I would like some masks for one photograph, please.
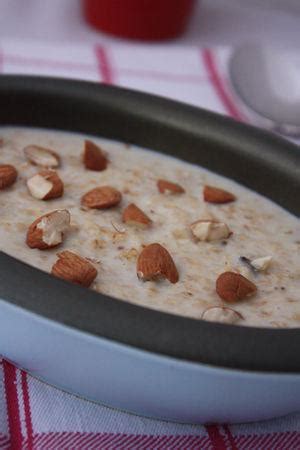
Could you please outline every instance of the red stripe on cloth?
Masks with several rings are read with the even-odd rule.
[[[268,449],[278,449],[283,450],[300,449],[300,432],[296,431],[287,431],[285,432],[276,432],[258,435],[257,434],[241,435],[236,435],[235,440],[238,448],[245,449],[255,449],[259,448]]]
[[[145,78],[150,78],[161,81],[174,82],[193,83],[198,84],[202,82],[208,82],[208,77],[203,75],[204,76],[192,74],[179,74],[168,72],[164,72],[155,70],[139,69],[126,68],[118,67],[118,74],[128,77]]]
[[[35,67],[43,69],[59,70],[80,71],[91,71],[95,70],[95,66],[93,64],[85,63],[80,62],[80,63],[69,61],[65,61],[50,59],[44,59],[44,58],[28,56],[5,53],[5,62],[11,65],[20,66]]]
[[[27,450],[32,450],[33,448],[33,430],[31,416],[30,400],[29,398],[28,381],[27,374],[23,371],[21,371],[21,377],[23,396],[24,405],[25,421],[26,426],[27,434],[26,446]]]
[[[10,440],[8,436],[3,434],[0,434],[0,446],[1,446],[0,448],[4,448],[4,446],[10,443]]]
[[[8,362],[4,360],[3,362],[4,382],[6,398],[8,422],[10,435],[10,445],[12,450],[17,450],[22,449],[22,442],[23,440],[22,435],[20,418],[18,401],[17,386],[17,376],[16,378],[17,369],[13,365]]]
[[[223,79],[219,74],[213,53],[210,49],[205,49],[201,51],[202,59],[215,91],[225,110],[231,117],[239,121],[247,121],[246,119],[239,110],[236,105],[230,94],[227,90]]]
[[[100,76],[102,81],[107,84],[112,84],[114,83],[114,79],[112,66],[110,62],[110,58],[108,57],[108,53],[106,49],[102,46],[96,45],[95,48],[95,53],[97,60],[98,67],[99,73]]]
[[[211,449],[211,442],[209,442],[207,436],[183,435],[136,435],[117,433],[100,433],[56,432],[35,434],[33,441],[33,448],[45,448],[49,449],[56,448],[69,448],[81,448],[79,449],[99,448],[103,449],[120,448],[148,448],[162,449],[169,448],[175,449],[190,448],[201,448],[201,450]],[[220,449],[225,447],[216,447]]]
[[[56,70],[67,70],[73,72],[94,72],[95,68],[94,64],[79,62],[65,61],[28,56],[5,53],[5,60],[8,64],[16,66],[24,66],[36,68]],[[189,83],[199,84],[200,83],[208,83],[208,77],[206,76],[191,74],[177,74],[169,72],[164,72],[156,70],[139,69],[135,69],[123,67],[118,67],[118,74],[126,77],[145,78],[157,79],[161,81]],[[97,60],[97,65],[99,68],[98,61],[98,57]],[[0,54],[0,61],[1,59],[1,52]]]
[[[222,450],[226,450],[226,445],[222,435],[221,434],[217,425],[209,425],[205,427],[207,432],[209,436],[214,449]]]
[[[223,425],[223,428],[225,432],[229,442],[232,450],[238,450],[237,446],[236,446],[234,437],[231,432],[230,427],[227,425]]]

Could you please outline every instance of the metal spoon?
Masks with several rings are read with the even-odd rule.
[[[229,75],[234,89],[240,98],[247,107],[255,122],[278,133],[290,136],[295,138],[300,136],[300,53],[295,50],[286,50],[260,46],[255,44],[247,44],[234,51],[229,63]]]

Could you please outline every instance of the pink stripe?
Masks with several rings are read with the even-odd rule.
[[[27,450],[32,450],[33,448],[33,430],[31,416],[30,400],[29,396],[28,383],[27,374],[23,371],[21,371],[22,390],[23,392],[24,409],[25,417],[25,421],[27,432]]]
[[[290,447],[291,442],[293,439],[293,437],[291,436],[286,436],[286,433],[282,433],[281,436],[277,436],[276,441],[277,448],[284,448],[282,444],[286,445],[285,446],[285,448],[289,449]]]
[[[126,435],[119,441],[118,442],[118,446],[120,450],[122,449],[126,449],[131,448],[130,445],[134,443],[135,447],[140,441],[140,436],[134,435]]]
[[[248,441],[250,441],[252,443],[255,439],[256,443],[258,438],[255,434],[254,436],[248,436],[247,439],[244,439],[244,437],[237,437],[236,441],[237,441],[238,448],[252,448],[248,446]]]
[[[57,434],[58,433],[50,432],[49,433],[35,434],[33,439],[34,447],[36,447],[38,446],[42,448],[46,448],[45,444],[50,441],[54,439]]]
[[[11,450],[17,450],[22,449],[22,441],[23,441],[21,429],[21,424],[20,420],[18,400],[17,387],[16,369],[13,365],[8,362],[4,360],[3,362],[4,380],[7,408],[8,420],[10,436],[10,440]]]
[[[211,444],[210,439],[206,437],[201,439],[201,441],[199,444],[199,440],[197,436],[193,436],[195,437],[190,437],[186,443],[186,441],[182,442],[180,442],[180,449],[184,448],[188,448],[190,450],[197,449],[201,448],[201,450],[205,450],[207,449],[211,450]],[[201,447],[199,447],[199,445],[201,442]],[[186,445],[187,443],[188,445],[188,446]],[[184,443],[184,447],[183,445]]]
[[[238,109],[235,104],[231,96],[227,91],[223,80],[221,76],[219,75],[216,63],[212,51],[208,49],[204,49],[202,52],[202,58],[208,74],[213,85],[216,93],[224,108],[227,113],[233,118],[239,121],[247,121],[246,119]]]
[[[153,439],[156,436],[147,436],[149,437],[142,435],[138,436],[133,436],[135,439],[132,443],[134,442],[135,446],[136,447],[140,450],[144,449],[148,450],[150,444],[151,444],[153,448],[153,444],[154,446]],[[125,450],[125,447],[124,448]]]
[[[74,445],[78,446],[73,448],[78,448],[82,449],[82,447],[79,447],[79,444],[82,442],[83,438],[82,434],[79,432],[75,432],[73,437],[72,438],[71,443],[72,441],[72,446],[76,446]]]
[[[259,442],[261,446],[263,446],[264,449],[270,449],[273,447],[268,446],[269,443],[274,440],[274,435],[270,434],[266,435],[264,435],[263,439],[261,436]]]
[[[288,444],[291,446],[297,444],[299,449],[300,447],[300,433],[295,431],[291,432],[289,432],[289,437]]]
[[[110,58],[108,57],[108,53],[106,49],[102,46],[96,45],[95,48],[95,53],[97,60],[99,74],[101,78],[102,81],[107,84],[112,84],[114,83],[114,79],[112,66],[110,62]]]
[[[5,435],[1,435],[0,437],[0,441],[1,449],[4,445],[8,445],[10,442],[10,441],[9,437]]]
[[[238,450],[235,444],[235,440],[232,434],[229,426],[227,425],[223,425],[223,428],[225,432],[229,442],[232,450]]]
[[[279,437],[277,433],[271,433],[273,434],[268,434],[263,436],[260,441],[260,445],[264,447],[263,448],[267,449],[271,449],[275,448],[273,444],[277,444],[278,438]],[[281,448],[277,446],[276,448]]]
[[[174,436],[170,435],[168,436],[160,436],[155,446],[155,449],[160,450],[165,450],[166,447],[164,446],[167,446],[167,448],[175,448],[171,446],[171,444],[175,445],[174,440],[178,439],[177,438],[177,436]]]
[[[139,444],[139,447],[137,447],[141,450],[144,449],[148,450],[148,444],[149,446],[151,442],[153,446],[153,438],[154,440],[155,436],[147,436],[141,435],[140,438],[140,440],[136,442],[136,445]]]
[[[80,63],[56,60],[47,59],[11,54],[6,53],[5,55],[3,53],[3,60],[5,56],[5,60],[5,61],[11,65],[34,66],[41,68],[52,69],[59,69],[85,71],[91,71],[96,69],[95,65],[86,63]]]
[[[214,448],[216,448],[219,450],[226,450],[226,445],[217,425],[207,425],[209,426],[205,426],[207,432],[210,438],[212,444]]]
[[[38,444],[45,448],[47,443],[47,448],[55,448],[52,446],[80,445],[80,448],[91,448],[91,446],[95,446],[103,448],[113,448],[110,446],[115,446],[118,448],[131,448],[134,446],[140,448],[147,448],[163,449],[168,448],[177,449],[187,448],[191,449],[196,448],[206,449],[211,448],[211,444],[215,448],[222,449],[226,448],[223,438],[216,426],[208,426],[207,429],[210,435],[210,445],[207,437],[191,436],[180,435],[178,436],[171,435],[167,436],[131,435],[103,433],[81,433],[77,432],[71,433],[67,432],[59,433],[49,433],[34,436],[34,447]],[[300,432],[295,431],[293,432],[277,432],[260,435],[236,436],[230,444],[230,449],[245,448],[279,448],[286,449],[295,448],[300,448]],[[0,442],[3,446],[8,443],[8,439],[4,436],[0,436]],[[13,440],[10,448],[19,449]],[[224,429],[228,437],[228,426],[224,425]]]
[[[243,444],[244,446],[246,442],[247,444],[247,446],[254,441],[257,441],[258,437],[257,435],[251,435],[249,436],[245,439],[241,438],[243,439],[241,441],[239,437],[237,437],[236,441],[239,446]]]
[[[8,64],[18,66],[28,66],[56,70],[61,70],[92,72],[95,70],[95,65],[87,63],[80,63],[69,61],[64,61],[24,56],[6,53],[5,56],[5,60]],[[154,70],[123,68],[121,67],[117,69],[119,74],[126,77],[148,78],[171,82],[178,82],[198,84],[202,82],[208,82],[208,77],[203,75],[185,74],[176,74],[168,72],[163,72]]]
[[[138,445],[138,448],[150,448],[160,449],[171,448],[193,448],[194,445],[201,449],[210,448],[212,444],[208,444],[208,440],[207,436],[167,435],[154,436],[148,435],[132,435],[117,433],[90,433],[68,432],[54,432],[50,433],[34,434],[33,448],[57,448],[57,446],[63,448],[67,445],[70,447],[76,443],[76,447],[85,448],[95,448],[92,446],[97,446],[102,449],[107,448],[111,448],[112,445],[118,448],[133,448]],[[185,447],[182,446],[184,442]]]
[[[297,449],[300,448],[300,432],[296,431],[291,432],[277,432],[260,435],[236,436],[235,440],[239,448],[257,448],[260,446],[259,448],[277,448],[283,449],[284,448],[289,449],[293,448]],[[282,441],[286,445],[283,447],[277,447]],[[266,444],[270,445],[268,444],[272,443],[271,447],[270,446],[266,447]],[[276,447],[273,445],[276,444]]]
[[[107,444],[110,440],[112,435],[111,434],[103,433],[92,433],[92,437],[90,438],[87,436],[82,442],[82,443],[84,446],[84,448],[90,449],[92,444],[95,444],[100,445],[101,443],[101,448],[104,448],[103,445],[105,443]]]
[[[207,76],[196,75],[190,74],[177,74],[165,72],[150,70],[140,69],[122,68],[118,68],[118,73],[122,75],[127,76],[142,78],[148,77],[154,79],[163,80],[173,82],[180,82],[193,83],[197,84],[200,82],[207,82],[208,80]]]

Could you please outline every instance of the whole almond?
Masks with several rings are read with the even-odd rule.
[[[102,171],[106,169],[107,167],[108,161],[106,155],[101,148],[96,145],[96,144],[89,140],[85,140],[85,144],[83,156],[83,161],[86,168],[90,170],[97,171]]]
[[[217,278],[216,283],[216,291],[220,298],[227,302],[232,303],[242,300],[246,298],[255,294],[257,290],[256,285],[240,274],[238,273],[228,271],[223,273]]]
[[[192,223],[190,227],[193,235],[197,240],[202,241],[214,241],[224,239],[228,239],[232,233],[226,223],[221,222],[213,220],[199,220],[193,223]]]
[[[207,308],[203,313],[201,317],[204,320],[215,322],[230,324],[233,324],[238,322],[243,319],[243,317],[240,313],[236,311],[231,308],[222,306],[214,306]]]
[[[163,179],[159,179],[157,182],[157,186],[160,193],[167,194],[178,194],[183,193],[186,191],[180,185]]]
[[[30,193],[33,197],[42,200],[47,200],[61,197],[64,191],[64,187],[63,183],[61,179],[55,171],[47,170],[43,170],[27,180],[27,186]]]
[[[204,201],[211,203],[222,204],[232,202],[236,200],[236,197],[231,193],[222,189],[211,186],[206,185],[204,188],[203,193]]]
[[[70,251],[65,251],[58,253],[58,259],[52,267],[51,274],[57,277],[65,280],[85,287],[89,287],[92,283],[96,277],[98,273],[94,266],[86,259]]]
[[[24,148],[24,153],[26,157],[32,164],[43,167],[50,168],[57,168],[60,164],[60,158],[58,154],[54,151],[50,149],[35,145],[29,145]]]
[[[125,208],[123,212],[122,219],[126,224],[131,225],[142,227],[144,228],[150,226],[152,222],[150,218],[139,208],[134,204],[132,203]]]
[[[57,246],[62,243],[64,234],[70,226],[70,215],[69,211],[65,210],[56,210],[42,216],[38,218],[32,223],[28,229],[27,234],[26,241],[27,245],[31,248],[36,248],[42,250],[50,249]]]
[[[14,166],[7,164],[1,164],[0,167],[0,190],[6,189],[7,188],[11,186],[16,181],[17,177],[17,171]]]
[[[145,247],[140,254],[137,261],[137,277],[143,281],[157,280],[162,279],[168,279],[172,283],[177,283],[179,278],[178,272],[174,262],[170,254],[164,247],[157,243],[153,243]]]
[[[82,205],[89,208],[96,209],[106,209],[110,208],[119,204],[122,198],[122,196],[120,192],[114,188],[110,186],[101,186],[103,187],[98,187],[91,190],[84,195],[81,200]]]

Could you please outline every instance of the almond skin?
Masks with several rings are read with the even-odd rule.
[[[220,298],[229,303],[234,303],[244,299],[255,294],[257,290],[256,285],[240,274],[233,272],[224,272],[217,278],[216,283],[216,291]]]
[[[160,193],[167,194],[177,194],[184,193],[185,191],[179,184],[173,183],[169,181],[163,179],[159,179],[157,182],[157,186]]]
[[[122,217],[123,222],[129,225],[133,225],[142,227],[146,227],[150,226],[152,222],[150,218],[139,208],[138,208],[135,204],[131,203],[124,209]]]
[[[99,147],[91,141],[90,140],[86,140],[85,142],[85,146],[83,156],[83,161],[86,168],[90,170],[97,171],[102,171],[106,169],[107,167],[108,161],[105,154],[100,147]]]
[[[204,201],[211,203],[219,204],[223,204],[235,201],[236,197],[231,193],[222,189],[211,186],[206,185],[205,187],[204,185],[203,195]]]
[[[178,272],[174,262],[170,254],[164,247],[157,243],[153,243],[144,248],[140,254],[137,261],[137,277],[143,281],[157,280],[162,279],[167,279],[173,284],[178,282],[179,278]]]
[[[35,145],[27,145],[23,150],[26,157],[32,164],[43,167],[48,168],[55,168],[60,166],[60,158],[57,153],[50,149]]]
[[[96,209],[106,209],[110,208],[119,204],[122,198],[122,196],[120,192],[114,188],[110,186],[101,186],[103,187],[98,187],[91,190],[84,195],[81,200],[82,205],[89,208]]]
[[[96,277],[98,273],[94,266],[86,259],[70,251],[63,251],[57,255],[58,259],[52,267],[51,274],[57,277],[65,280],[85,287],[89,287],[92,283]]]
[[[17,171],[14,166],[6,164],[1,164],[0,167],[0,190],[3,190],[11,186],[16,181],[17,177]]]
[[[36,248],[42,250],[50,249],[59,245],[62,243],[64,233],[69,228],[70,224],[70,213],[66,210],[55,210],[40,217],[35,220],[29,227],[27,233],[26,240],[26,244],[31,248]]]
[[[63,183],[61,179],[55,171],[49,170],[43,170],[37,174],[27,180],[27,186],[32,196],[38,199],[43,200],[48,200],[62,197],[64,191],[64,187]]]

